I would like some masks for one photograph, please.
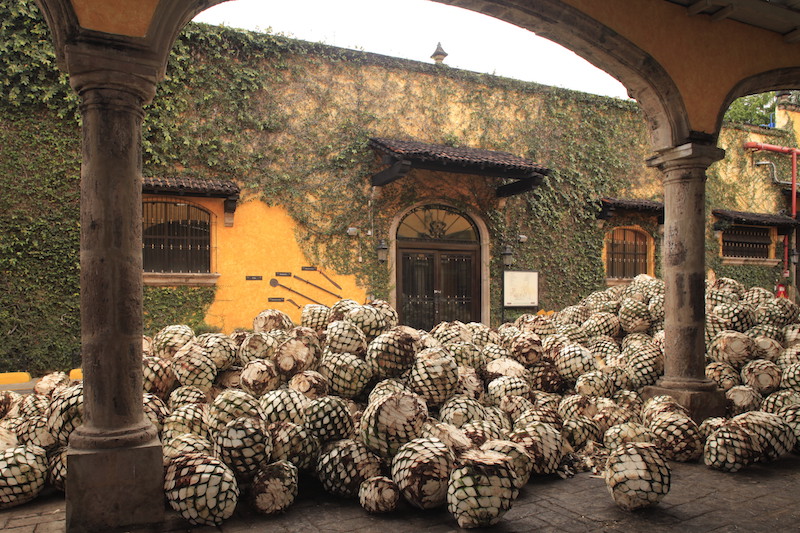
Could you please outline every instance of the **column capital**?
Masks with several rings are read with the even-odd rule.
[[[705,169],[715,162],[724,158],[725,154],[724,150],[714,145],[691,142],[682,145],[676,146],[660,151],[654,156],[647,160],[648,166],[655,167],[663,171],[688,168]]]
[[[66,64],[71,86],[85,102],[87,94],[96,90],[111,90],[135,96],[137,108],[151,102],[155,94],[157,82],[160,78],[159,63],[148,55],[134,51],[121,52],[113,55],[108,53],[107,48],[89,43],[75,43],[66,46]]]

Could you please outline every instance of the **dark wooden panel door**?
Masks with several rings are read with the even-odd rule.
[[[458,320],[463,322],[480,321],[478,254],[476,249],[402,249],[398,250],[398,281],[399,311],[401,323],[420,329],[429,330],[438,322]]]

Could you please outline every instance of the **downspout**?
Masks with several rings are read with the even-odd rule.
[[[750,141],[744,143],[744,148],[759,151],[768,151],[791,155],[792,164],[791,165],[791,217],[796,220],[797,210],[797,156],[800,151],[800,149]],[[784,255],[783,268],[784,272],[789,271],[789,234],[784,236]],[[794,237],[794,227],[791,233]]]

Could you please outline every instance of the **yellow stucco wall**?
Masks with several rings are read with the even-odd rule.
[[[236,210],[232,228],[224,225],[223,202],[222,198],[174,197],[145,195],[144,200],[180,201],[204,208],[212,213],[212,247],[211,270],[221,275],[217,279],[215,301],[207,311],[205,322],[228,333],[238,328],[251,328],[253,319],[261,311],[268,308],[278,309],[287,313],[299,325],[302,311],[289,302],[268,302],[269,297],[280,297],[292,300],[302,307],[313,300],[329,306],[340,299],[293,277],[275,277],[276,272],[289,272],[341,296],[363,302],[368,298],[365,290],[357,286],[354,276],[345,276],[311,263],[305,258],[295,239],[295,224],[284,208],[268,206],[259,200],[244,201]],[[318,271],[303,271],[302,266],[316,266],[342,287],[337,288]],[[308,297],[304,298],[281,287],[269,286],[272,278]],[[246,280],[247,276],[261,276],[262,280]]]
[[[660,0],[564,0],[616,31],[647,52],[665,68],[680,90],[693,130],[710,133],[714,131],[721,107],[728,94],[739,81],[754,75],[780,68],[796,66],[800,55],[800,44],[786,42],[781,35],[729,20],[714,22],[706,15],[689,16],[685,7]]]
[[[312,302],[308,299],[282,288],[270,286],[270,280],[275,278],[282,284],[299,292],[318,302],[329,306],[336,302],[339,298],[292,277],[275,277],[276,272],[289,272],[341,296],[364,303],[366,296],[365,291],[357,286],[353,276],[342,276],[323,268],[324,272],[343,288],[338,289],[317,271],[302,271],[302,266],[320,266],[310,264],[301,251],[294,237],[295,224],[282,207],[270,207],[257,199],[243,202],[236,210],[233,227],[225,227],[221,217],[217,217],[215,270],[221,274],[218,280],[216,298],[207,313],[206,323],[222,328],[227,334],[237,328],[250,328],[254,317],[261,311],[268,308],[278,309],[289,314],[296,323],[300,324],[301,310],[289,302],[268,302],[269,297],[280,297],[291,299],[301,307]],[[247,281],[246,276],[262,276],[261,281]]]
[[[142,37],[146,35],[159,0],[104,0],[100,1],[92,0],[71,0],[74,9],[80,25],[84,28],[114,34],[136,37]]]

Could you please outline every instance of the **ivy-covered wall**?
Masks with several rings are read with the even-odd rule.
[[[361,286],[375,297],[386,297],[394,280],[374,256],[375,240],[386,237],[394,215],[420,200],[446,197],[451,204],[481,213],[491,233],[492,256],[491,273],[492,323],[499,322],[500,249],[508,242],[514,245],[515,268],[540,271],[540,306],[557,310],[604,285],[602,253],[604,229],[597,224],[597,198],[604,196],[661,199],[660,178],[643,163],[650,152],[645,120],[635,103],[438,66],[291,40],[278,36],[191,24],[180,35],[170,57],[167,74],[147,112],[143,133],[144,175],[183,176],[234,180],[243,188],[243,200],[283,206],[297,225],[295,237],[309,262],[358,279]],[[80,154],[77,103],[64,75],[57,71],[48,32],[33,0],[0,0],[0,192],[0,257],[3,291],[0,297],[0,330],[10,340],[0,344],[0,370],[27,368],[35,372],[77,365],[79,348],[78,279],[78,190]],[[499,203],[487,178],[413,174],[373,194],[368,178],[382,166],[366,143],[371,136],[411,138],[426,142],[500,150],[531,158],[555,170],[543,186]],[[146,289],[145,329],[151,333],[167,323],[184,322],[202,329],[205,311],[214,299],[213,289]],[[709,194],[709,205],[735,209],[724,186]],[[350,225],[374,231],[361,231],[357,247],[345,231]],[[657,225],[644,226],[659,241]],[[760,273],[751,277],[770,287]],[[527,243],[516,242],[519,234],[528,236]],[[356,249],[366,256],[357,262]]]

